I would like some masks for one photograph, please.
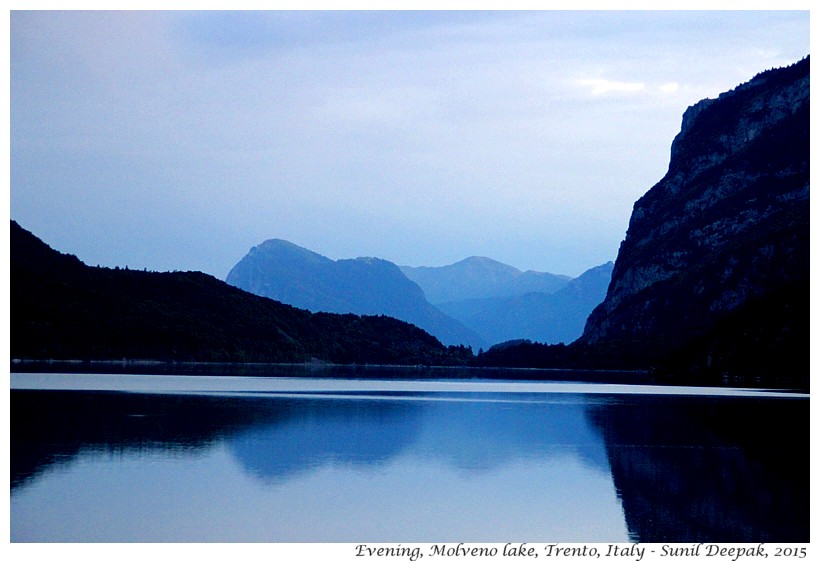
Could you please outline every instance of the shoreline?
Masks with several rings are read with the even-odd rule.
[[[507,381],[530,381],[646,385],[750,388],[809,393],[809,390],[785,378],[773,385],[771,381],[729,378],[718,381],[689,378],[674,379],[656,376],[644,370],[502,367],[374,364],[335,364],[323,362],[286,363],[242,362],[171,361],[138,359],[107,360],[59,359],[38,360],[29,359],[11,359],[9,373],[114,374],[196,376],[217,375],[221,376],[278,378],[295,377],[318,377],[332,379],[410,379],[421,380],[444,379]]]

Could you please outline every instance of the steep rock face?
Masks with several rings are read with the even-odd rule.
[[[450,345],[462,344],[478,348],[486,344],[480,337],[430,304],[419,286],[407,278],[394,263],[376,258],[364,258],[333,260],[284,240],[272,239],[253,247],[245,257],[232,268],[226,279],[228,283],[243,290],[315,312],[348,313],[363,315],[387,315],[416,325],[431,333],[444,343]]]
[[[672,145],[668,174],[635,204],[625,240],[621,244],[605,301],[591,314],[579,343],[606,345],[659,358],[711,333],[718,322],[740,312],[755,320],[749,310],[775,295],[790,295],[783,307],[794,309],[805,305],[806,324],[808,319],[809,222],[809,57],[789,67],[768,71],[716,99],[702,101],[685,111],[681,130]],[[794,338],[794,327],[784,326],[777,338]]]

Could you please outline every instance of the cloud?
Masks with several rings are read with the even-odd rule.
[[[659,86],[657,89],[663,93],[673,93],[678,91],[680,87],[680,84],[676,82],[669,82]]]
[[[590,87],[589,93],[594,96],[598,96],[613,93],[639,93],[646,90],[646,84],[642,82],[624,82],[601,79],[585,79],[579,81],[579,84]]]

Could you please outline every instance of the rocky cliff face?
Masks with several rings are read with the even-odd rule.
[[[685,111],[681,131],[673,141],[668,173],[634,205],[628,231],[617,258],[605,301],[590,315],[580,343],[618,347],[657,358],[686,347],[699,338],[709,338],[718,323],[743,312],[751,322],[769,323],[748,310],[776,296],[789,296],[779,307],[787,307],[789,319],[804,319],[793,310],[804,306],[806,329],[808,322],[809,234],[809,57],[789,67],[767,71],[715,99],[704,100]],[[794,338],[794,326],[784,326],[773,339]],[[806,333],[805,359],[808,363],[808,342]],[[706,362],[714,360],[708,352]]]

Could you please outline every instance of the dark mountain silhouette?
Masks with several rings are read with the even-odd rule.
[[[741,381],[808,386],[809,351],[809,57],[791,66],[767,71],[715,99],[703,100],[685,111],[681,131],[673,142],[668,173],[635,204],[627,233],[619,251],[605,301],[590,315],[582,337],[569,347],[509,348],[480,359],[481,363],[494,365],[528,361],[532,365],[599,365],[653,368],[659,374],[714,382]]]
[[[461,364],[473,357],[468,349],[443,346],[437,339],[417,327],[389,317],[328,314],[316,314],[248,293],[200,272],[150,272],[87,266],[73,256],[58,253],[13,221],[11,225],[11,358],[16,359],[141,359],[187,361],[306,362],[405,364]]]
[[[664,358],[675,355],[673,363],[689,370],[740,371],[759,374],[789,366],[797,370],[808,366],[809,278],[809,58],[792,66],[763,73],[715,100],[703,100],[684,113],[682,129],[673,142],[669,169],[665,177],[635,204],[626,238],[621,246],[606,299],[590,318],[581,342],[607,345]]]
[[[545,293],[553,293],[568,283],[572,278],[568,276],[532,271],[523,272],[513,267],[485,257],[474,256],[450,265],[439,267],[419,267],[401,266],[402,272],[423,289],[428,300],[434,304],[454,302],[471,299],[498,298],[511,298],[534,292]]]
[[[604,298],[610,279],[613,264],[610,262],[587,271],[577,278],[571,280],[554,293],[530,292],[507,298],[466,299],[459,301],[438,304],[441,310],[460,321],[488,341],[494,344],[516,339],[526,339],[549,344],[569,343],[581,336],[586,321],[590,313]]]
[[[252,293],[315,312],[347,313],[391,316],[419,326],[449,345],[463,344],[478,348],[487,344],[479,336],[429,303],[419,286],[407,278],[395,264],[378,258],[360,258],[335,261],[284,240],[272,239],[252,248],[246,256],[235,265],[226,278],[227,283]]]

